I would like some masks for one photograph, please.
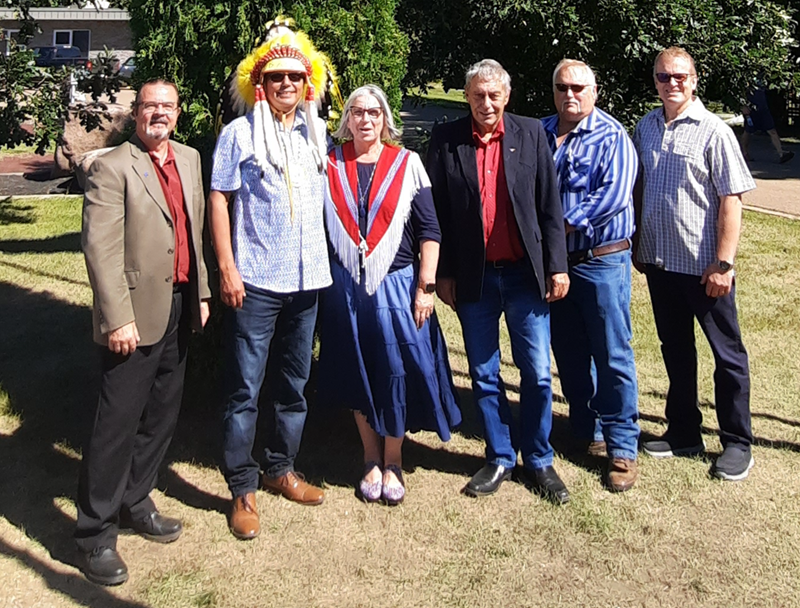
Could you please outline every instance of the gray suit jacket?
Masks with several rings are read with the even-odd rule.
[[[93,316],[94,341],[105,346],[109,332],[135,320],[141,338],[140,346],[148,346],[157,342],[165,335],[172,303],[175,236],[172,217],[152,161],[136,135],[130,140],[96,159],[88,172],[83,211],[82,246],[94,297]],[[191,323],[194,330],[201,331],[199,301],[211,297],[203,253],[203,227],[205,216],[205,201],[202,184],[200,156],[195,149],[171,141],[183,190],[192,248],[191,289]]]

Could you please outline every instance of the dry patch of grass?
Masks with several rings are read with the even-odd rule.
[[[800,222],[748,213],[737,270],[740,319],[752,366],[756,469],[744,483],[728,484],[708,478],[710,459],[682,459],[666,462],[641,457],[641,482],[629,493],[614,496],[601,488],[601,464],[570,455],[565,403],[556,402],[553,439],[558,468],[572,492],[572,502],[561,509],[545,503],[516,483],[505,484],[496,497],[470,501],[458,492],[482,462],[483,445],[477,434],[459,326],[454,314],[440,308],[466,422],[448,445],[429,432],[408,437],[404,462],[409,493],[405,504],[393,509],[359,503],[353,493],[361,466],[358,440],[351,416],[312,409],[298,467],[327,490],[323,506],[309,509],[259,492],[262,535],[250,543],[236,541],[226,529],[227,489],[216,464],[220,425],[213,361],[198,362],[191,372],[181,422],[155,497],[161,511],[183,518],[186,532],[174,545],[158,545],[134,536],[121,536],[118,545],[131,570],[128,584],[110,591],[87,583],[72,566],[71,539],[80,444],[97,390],[97,358],[90,341],[89,292],[76,237],[80,222],[79,198],[1,203],[0,212],[0,280],[0,539],[0,606],[91,606],[96,608],[277,606],[356,607],[381,606],[633,606],[642,607],[793,606],[800,595],[800,417],[796,399],[800,380],[800,333],[794,312],[800,308]],[[667,386],[643,278],[635,277],[633,307],[643,432],[657,434],[663,430],[663,396]],[[712,359],[699,333],[701,387],[709,453],[719,452],[713,406]],[[503,374],[515,401],[518,381],[505,337]]]

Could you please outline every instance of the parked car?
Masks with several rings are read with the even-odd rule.
[[[135,70],[135,57],[131,56],[119,67],[118,71],[118,75],[121,80],[128,82],[132,79],[133,74]]]
[[[82,66],[91,71],[92,63],[88,58],[83,56],[81,51],[78,47],[70,46],[41,46],[39,47],[31,47],[35,54],[35,64],[40,67],[78,66]]]

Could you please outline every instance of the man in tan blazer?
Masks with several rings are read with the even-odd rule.
[[[116,550],[117,532],[122,525],[155,542],[172,542],[182,534],[181,521],[160,515],[149,495],[156,482],[157,471],[173,434],[181,403],[188,339],[192,329],[201,331],[209,315],[209,291],[202,241],[205,207],[198,151],[169,140],[180,112],[178,93],[174,84],[158,80],[146,83],[138,92],[133,111],[137,133],[127,142],[95,160],[88,174],[83,213],[82,245],[94,298],[94,339],[102,348],[102,387],[91,436],[84,450],[79,484],[76,538],[80,566],[87,578],[97,584],[114,585],[127,581],[127,568]]]

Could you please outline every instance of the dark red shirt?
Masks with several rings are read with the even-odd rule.
[[[502,151],[502,141],[505,131],[502,119],[487,142],[483,142],[473,119],[472,125],[473,135],[476,146],[476,156],[480,191],[482,206],[486,260],[490,262],[501,261],[516,261],[522,259],[524,252],[519,231],[513,211],[505,175]]]
[[[191,258],[189,242],[189,233],[188,220],[185,208],[182,186],[175,161],[175,156],[171,145],[168,145],[168,152],[162,167],[159,163],[158,157],[153,151],[149,152],[152,161],[172,217],[175,237],[173,282],[178,283],[185,283],[189,281]]]

